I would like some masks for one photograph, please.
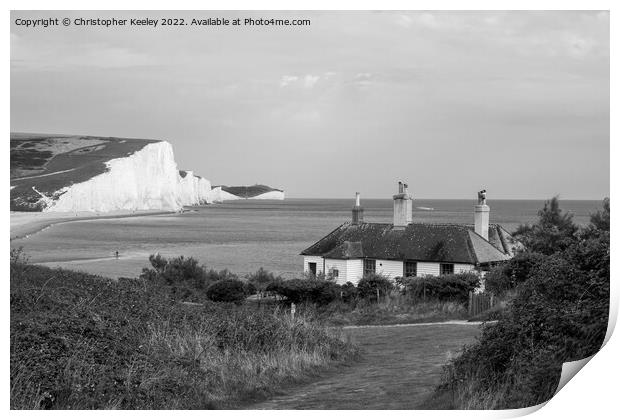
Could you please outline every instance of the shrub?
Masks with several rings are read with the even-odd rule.
[[[333,282],[322,280],[296,279],[282,281],[277,281],[271,284],[267,287],[267,291],[275,292],[285,297],[290,301],[294,303],[300,303],[304,302],[313,303],[320,305],[325,305],[339,298],[340,294],[340,287]]]
[[[485,289],[490,292],[500,296],[511,290],[526,281],[533,269],[545,260],[545,255],[538,253],[525,251],[516,254],[512,259],[507,262],[492,268],[485,277]]]
[[[393,288],[392,282],[385,276],[378,274],[370,274],[365,276],[358,282],[357,289],[360,298],[364,299],[375,300],[377,299],[377,295],[382,296],[386,296]]]
[[[174,286],[190,286],[199,289],[205,289],[209,282],[205,268],[199,265],[197,260],[192,257],[188,258],[181,256],[168,260],[160,255],[156,254],[150,256],[149,259],[153,269],[144,268],[141,277],[148,280],[163,280],[167,285]]]
[[[237,279],[227,279],[218,281],[212,284],[207,288],[206,293],[207,298],[213,301],[220,302],[233,302],[237,303],[242,302],[246,295],[244,283]]]
[[[283,278],[279,276],[276,276],[271,272],[267,270],[260,266],[259,270],[254,273],[252,273],[247,276],[248,282],[254,286],[256,290],[265,290],[269,284],[283,280]]]
[[[227,269],[220,270],[219,272],[213,269],[209,269],[206,273],[206,278],[207,284],[211,284],[218,281],[227,280],[238,280],[239,278],[238,276]]]
[[[463,303],[468,302],[469,293],[480,286],[480,278],[478,274],[474,272],[468,272],[464,273],[454,274],[439,276],[434,276],[414,277],[404,278],[399,281],[403,293],[416,300],[429,300],[452,301]]]
[[[344,302],[351,302],[355,301],[358,297],[358,290],[356,286],[352,283],[348,282],[341,286],[340,287],[341,297]]]

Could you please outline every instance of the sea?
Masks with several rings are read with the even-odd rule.
[[[351,218],[352,199],[287,199],[283,201],[261,200],[242,200],[197,207],[187,207],[183,213],[154,215],[126,218],[78,221],[58,223],[26,238],[11,241],[11,248],[22,246],[31,262],[49,266],[67,268],[114,278],[138,276],[149,265],[148,256],[157,253],[165,257],[193,257],[208,269],[227,269],[241,276],[254,272],[261,267],[288,278],[296,277],[302,272],[303,262],[300,252]],[[473,209],[477,200],[415,199],[413,221],[443,223],[473,223]],[[520,225],[536,221],[544,202],[537,200],[489,200],[491,222],[502,224],[510,233]],[[379,199],[367,199],[362,201],[365,222],[392,222],[393,200]],[[562,200],[561,208],[573,214],[575,223],[582,225],[588,224],[590,214],[602,207],[602,201]]]

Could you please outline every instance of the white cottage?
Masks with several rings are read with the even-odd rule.
[[[474,208],[474,225],[462,224],[413,223],[413,199],[407,190],[407,185],[400,182],[398,194],[394,195],[394,214],[393,223],[365,223],[359,193],[356,193],[356,202],[352,212],[352,220],[343,224],[301,253],[304,258],[304,272],[317,275],[323,273],[330,274],[341,284],[348,282],[356,284],[365,274],[378,273],[391,278],[400,277],[449,274],[470,271],[486,271],[494,263],[510,259],[521,245],[501,225],[489,224],[490,207],[486,204],[486,190],[478,192],[478,204]]]

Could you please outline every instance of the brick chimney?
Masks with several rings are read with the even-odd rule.
[[[474,224],[475,232],[482,237],[488,241],[489,220],[490,208],[486,203],[486,190],[482,190],[478,192],[478,203],[475,207],[474,212]]]
[[[356,198],[355,205],[352,210],[352,225],[358,225],[362,223],[363,223],[363,213],[364,211],[360,204],[360,193],[356,191]]]
[[[394,213],[393,224],[395,228],[403,228],[412,223],[413,199],[409,194],[407,190],[409,185],[399,181],[398,186],[398,194],[393,196],[394,204]]]

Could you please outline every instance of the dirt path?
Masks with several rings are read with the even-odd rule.
[[[440,380],[442,368],[446,361],[460,351],[463,345],[472,342],[479,332],[479,325],[436,324],[432,325],[408,326],[384,328],[358,328],[345,330],[352,340],[360,345],[364,352],[363,360],[330,376],[310,384],[291,389],[288,393],[273,398],[267,401],[247,407],[249,409],[415,409],[433,390]]]

